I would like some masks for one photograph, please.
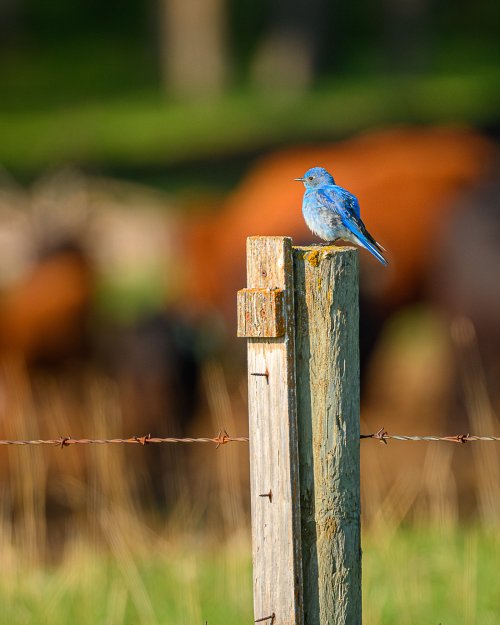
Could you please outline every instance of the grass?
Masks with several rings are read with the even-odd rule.
[[[197,539],[180,538],[168,542],[162,541],[151,553],[131,554],[132,560],[126,562],[120,557],[105,557],[96,553],[89,544],[74,543],[59,567],[27,570],[19,563],[11,564],[14,570],[4,571],[0,579],[0,625],[67,625],[112,625],[189,624],[206,622],[216,625],[252,623],[251,568],[250,547],[246,537],[237,539],[222,546],[208,546]],[[497,622],[500,609],[497,563],[500,556],[500,537],[475,528],[454,530],[444,533],[429,529],[399,528],[388,543],[373,534],[365,534],[363,542],[363,575],[364,625],[492,625]]]
[[[165,546],[160,553],[154,551],[150,557],[138,557],[124,567],[123,562],[97,556],[82,545],[75,547],[61,566],[51,569],[36,570],[28,573],[19,569],[14,576],[3,576],[0,585],[0,598],[3,608],[0,615],[0,623],[12,625],[60,625],[133,624],[172,623],[203,623],[205,619],[210,623],[251,622],[251,582],[248,554],[239,547],[233,552],[226,548],[221,551],[206,552],[198,546],[194,549],[187,543]]]
[[[379,541],[377,536],[371,535],[364,537],[364,625],[421,625],[425,624],[484,625],[497,623],[500,610],[500,600],[496,578],[496,560],[500,554],[500,544],[499,535],[488,534],[473,528],[466,530],[462,528],[445,532],[412,528],[403,528],[398,530],[389,542]]]
[[[500,101],[500,84],[494,72],[485,70],[472,74],[350,80],[337,80],[307,94],[269,94],[253,91],[234,91],[215,101],[178,102],[164,99],[158,92],[145,89],[121,95],[87,100],[47,108],[33,107],[12,107],[0,109],[0,163],[12,171],[27,175],[69,162],[92,167],[142,168],[187,163],[214,157],[254,151],[289,142],[337,138],[374,126],[395,123],[463,123],[481,126],[496,122]]]

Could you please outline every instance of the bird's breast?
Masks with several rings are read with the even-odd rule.
[[[326,241],[331,241],[336,238],[338,229],[341,225],[339,216],[334,211],[330,211],[318,201],[312,193],[309,197],[306,193],[303,203],[303,214],[307,225],[314,234]]]

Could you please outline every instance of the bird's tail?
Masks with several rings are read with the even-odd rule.
[[[388,262],[382,252],[386,250],[376,241],[371,237],[369,238],[362,235],[357,237],[359,241],[361,246],[365,247],[369,251],[385,266],[387,266]]]

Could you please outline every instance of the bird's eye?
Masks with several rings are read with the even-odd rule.
[[[311,181],[315,178],[313,176],[309,176],[308,179],[310,181]]]

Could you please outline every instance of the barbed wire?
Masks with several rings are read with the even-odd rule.
[[[450,436],[437,436],[433,435],[421,436],[397,435],[391,435],[382,427],[378,432],[371,434],[361,434],[359,439],[376,439],[386,444],[388,440],[409,441],[442,441],[463,444],[476,441],[500,441],[500,436],[481,436],[466,434],[461,434]]]
[[[226,430],[222,430],[214,437],[185,438],[175,437],[154,437],[150,435],[121,438],[93,439],[87,438],[75,439],[69,436],[47,439],[19,440],[0,439],[0,445],[9,446],[48,445],[62,448],[74,445],[137,444],[144,446],[148,444],[163,444],[178,443],[182,444],[199,443],[212,443],[216,445],[216,449],[222,445],[232,442],[249,442],[249,437],[238,436],[234,437],[229,435]],[[419,436],[390,434],[382,427],[378,432],[369,434],[361,434],[359,439],[374,439],[387,444],[388,440],[407,441],[439,441],[463,444],[478,441],[500,441],[500,436],[481,436],[466,434],[461,434],[449,436],[439,436],[435,435]]]
[[[153,437],[149,434],[144,436],[137,436],[126,438],[93,439],[87,438],[75,439],[70,436],[60,437],[53,439],[13,440],[0,440],[0,445],[11,445],[15,446],[36,445],[45,445],[54,446],[62,448],[73,445],[85,445],[92,444],[96,445],[111,444],[138,444],[144,446],[148,444],[187,443],[211,443],[215,444],[217,448],[222,445],[232,442],[249,442],[249,437],[232,437],[225,431],[220,430],[216,437],[190,438],[166,437]]]

